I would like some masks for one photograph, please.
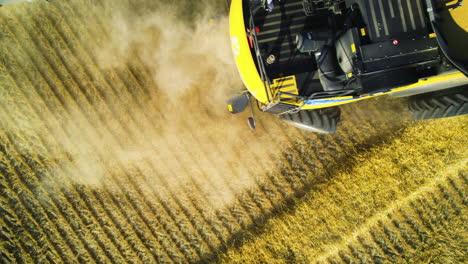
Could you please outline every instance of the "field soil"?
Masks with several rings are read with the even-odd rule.
[[[462,217],[466,209],[466,173],[462,169],[466,164],[467,118],[463,117],[417,123],[410,121],[405,99],[383,97],[343,106],[341,123],[336,135],[319,135],[296,129],[280,122],[275,116],[257,113],[258,131],[251,132],[246,125],[247,114],[233,115],[228,113],[225,102],[228,97],[243,88],[232,59],[225,1],[71,0],[4,5],[0,11],[0,263],[205,263],[215,261],[244,263],[250,245],[259,246],[258,254],[267,254],[264,247],[275,227],[274,222],[294,221],[296,217],[307,217],[307,229],[287,234],[293,238],[300,234],[304,242],[290,249],[298,257],[287,263],[348,257],[379,263],[379,258],[363,251],[378,248],[372,239],[373,229],[380,236],[402,230],[388,223],[392,219],[411,229],[412,218],[418,217],[408,235],[403,253],[390,242],[386,243],[402,259],[429,260],[419,247],[434,248],[434,257],[446,245],[460,251],[467,250],[463,240],[445,234],[461,234],[466,228]],[[277,256],[273,251],[266,260],[286,261],[282,247]],[[308,243],[317,233],[326,237],[321,244]],[[376,250],[384,260],[392,260],[381,247]],[[359,238],[369,240],[369,247],[357,245]],[[350,252],[351,246],[363,254]],[[311,212],[321,213],[313,219]],[[452,262],[460,259],[456,253]]]

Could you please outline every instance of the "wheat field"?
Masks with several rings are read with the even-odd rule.
[[[257,113],[258,130],[252,133],[246,125],[247,114],[229,115],[224,100],[243,87],[232,60],[225,1],[72,0],[6,5],[0,8],[0,263],[175,263],[244,262],[252,249],[259,248],[259,255],[273,232],[272,222],[286,222],[304,207],[333,201],[333,211],[320,210],[329,225],[318,224],[319,219],[306,222],[324,236],[340,235],[317,245],[295,244],[291,252],[305,252],[296,259],[282,258],[284,252],[273,250],[273,257],[264,259],[268,264],[273,258],[291,263],[311,260],[334,262],[369,262],[382,263],[393,260],[385,250],[388,246],[401,260],[427,260],[420,248],[435,243],[442,247],[451,233],[454,241],[446,241],[462,253],[466,251],[466,238],[457,239],[465,228],[463,214],[466,210],[466,176],[463,169],[466,159],[467,118],[463,117],[420,123],[410,121],[404,100],[386,97],[343,106],[342,123],[336,135],[319,135],[295,129],[280,122],[273,116]],[[351,194],[356,194],[356,201],[364,201],[369,193],[385,198],[355,204],[345,203]],[[406,241],[403,245],[404,255],[387,234],[398,233],[395,238]],[[362,214],[340,214],[353,206],[362,206]],[[394,176],[392,184],[401,189],[386,188],[388,172]],[[360,167],[374,171],[375,178],[370,182]],[[295,234],[310,242],[312,236],[299,229]],[[382,162],[396,171],[370,167]],[[392,199],[402,201],[392,207]],[[355,178],[346,186],[347,178]],[[461,254],[455,254],[454,264]]]

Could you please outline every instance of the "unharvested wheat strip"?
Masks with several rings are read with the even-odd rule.
[[[410,245],[413,250],[417,249],[419,247],[420,243],[417,238],[417,234],[411,231],[413,230],[411,226],[407,224],[403,217],[400,213],[399,211],[394,211],[396,212],[393,212],[391,217],[392,217],[391,223],[395,228],[401,235],[407,244]]]
[[[139,111],[130,111],[129,105],[121,99],[124,98],[133,98],[126,85],[120,85],[121,81],[119,78],[112,77],[116,73],[112,73],[110,78],[106,72],[102,73],[90,56],[83,50],[82,45],[79,41],[73,34],[67,24],[57,22],[53,23],[48,13],[42,15],[40,23],[36,20],[36,26],[51,46],[64,47],[58,54],[64,65],[71,65],[67,67],[72,69],[72,64],[76,72],[78,72],[82,78],[76,78],[78,83],[88,78],[90,84],[94,85],[96,95],[89,93],[91,95],[87,98],[99,97],[118,121],[123,124],[126,123],[122,117],[128,117],[131,122],[138,124],[138,119],[134,116]],[[141,130],[141,126],[123,126],[123,131],[132,135]],[[49,35],[53,32],[58,38],[52,40]],[[44,28],[54,28],[47,33]],[[86,88],[86,81],[82,86]],[[144,114],[146,112],[140,111]],[[114,106],[119,105],[119,107]]]
[[[16,245],[12,243],[12,244],[3,243],[1,244],[0,245],[0,253],[1,251],[0,257],[0,261],[4,263],[25,263],[27,262],[22,259],[23,254],[26,254],[21,252],[16,248]]]
[[[35,240],[38,241],[38,245],[41,245],[41,249],[47,247],[50,251],[54,252],[53,254],[63,262],[67,259],[70,262],[77,263],[77,260],[69,247],[65,248],[60,244],[63,242],[63,238],[57,238],[54,228],[47,229],[45,230],[50,231],[55,235],[51,235],[41,229],[50,227],[34,215],[30,214],[24,206],[22,201],[14,191],[15,187],[11,188],[7,186],[9,184],[7,180],[3,179],[2,180],[7,188],[2,191],[6,196],[7,201],[17,216],[17,219],[10,220],[6,219],[7,215],[3,213],[2,216],[6,222],[11,223],[12,228],[16,230],[21,226],[28,231]],[[14,177],[14,175],[6,171],[8,167],[4,160],[3,154],[0,158],[0,163],[1,165],[0,169],[5,176],[10,177]],[[13,213],[9,215],[13,216]]]
[[[342,194],[348,194],[350,193],[350,189],[346,188],[342,183],[337,183],[323,190],[322,195],[323,195],[328,198],[331,202],[332,203],[336,205],[335,209],[336,208],[340,208],[348,202],[349,197],[347,197]],[[338,215],[334,215],[334,213],[330,213],[336,218],[340,218],[340,216],[341,212],[337,211]]]
[[[348,246],[349,251],[353,254],[354,258],[358,260],[356,263],[369,263],[369,262],[365,253],[365,251],[361,246],[356,244],[357,243],[349,243]]]
[[[391,219],[387,218],[389,219],[385,219],[386,223],[384,224],[383,222],[379,220],[377,225],[376,228],[377,228],[385,235],[385,239],[393,246],[400,256],[401,254],[404,258],[404,256],[409,254],[411,247],[411,245],[407,244],[397,231],[395,230],[394,229],[393,225],[390,223]]]
[[[215,157],[220,157],[215,155],[215,153],[207,151],[202,147],[198,150],[201,152],[202,158],[203,163],[201,167],[206,169],[203,170],[209,175],[212,173],[219,174],[219,172],[211,160],[216,160]],[[248,212],[247,208],[242,203],[239,199],[235,199],[236,207],[239,209],[236,209],[236,215],[241,217],[237,219],[243,228],[249,225],[253,222],[253,218]],[[184,125],[187,129],[187,134],[193,142],[200,146],[204,145],[200,142],[195,134],[193,134],[193,127],[197,127],[198,124],[195,124],[193,120],[185,120]],[[238,198],[235,191],[233,187],[224,177],[220,177],[220,180],[223,186],[227,186],[229,191],[232,196]],[[230,172],[234,175],[235,173],[232,167],[228,166]],[[210,144],[210,149],[218,149],[212,144]],[[248,219],[244,219],[243,216],[247,216]],[[186,146],[187,151],[190,147]],[[213,189],[216,189],[216,186],[213,186]]]
[[[363,143],[367,142],[370,136],[377,136],[379,133],[378,128],[372,123],[377,121],[374,119],[362,120],[361,116],[367,116],[363,113],[366,111],[372,113],[379,113],[380,109],[376,107],[378,102],[374,101],[369,104],[366,104],[366,109],[364,109],[357,104],[355,104],[348,106],[351,109],[348,111],[354,114],[349,115],[347,121],[351,124],[353,124],[352,127],[355,132],[353,134],[353,138],[357,139],[357,142]]]
[[[271,174],[278,173],[276,169],[274,171],[271,167],[271,164],[274,164],[273,159],[271,153],[267,153],[265,156],[261,156],[261,154],[258,154],[252,145],[248,144],[248,150],[254,155],[253,159],[259,161],[258,165],[261,171],[266,172],[261,181],[257,181],[257,186],[268,200],[273,207],[279,203],[285,200],[287,196],[285,190],[278,186],[276,182],[273,181]],[[262,190],[262,186],[267,186],[273,193],[273,195],[270,195]],[[257,140],[261,140],[260,138]],[[239,149],[239,153],[241,153]]]
[[[104,39],[109,40],[108,31],[105,30],[101,20],[102,15],[89,15],[93,13],[93,11],[88,10],[87,5],[83,4],[81,8],[72,7],[72,4],[68,2],[62,2],[60,7],[52,6],[46,11],[46,15],[51,19],[55,18],[48,16],[48,11],[51,9],[59,15],[65,21],[67,21],[66,25],[74,34],[75,38],[86,39],[86,37],[81,35],[83,31],[87,32],[88,39]],[[96,53],[91,46],[89,41],[77,41],[82,45],[89,55],[94,64],[99,65],[96,61]],[[81,21],[93,21],[94,27],[80,28],[80,24],[70,21],[68,15],[63,15],[60,13],[72,14],[71,17],[78,19],[79,17]],[[139,85],[143,85],[137,77],[136,71],[132,70],[129,65],[125,64],[123,67],[123,72],[127,72],[134,77],[138,81]],[[144,67],[142,61],[137,57],[137,63],[140,67]],[[121,80],[126,83],[133,78],[124,78],[120,77]],[[150,96],[146,89],[145,96]],[[111,72],[118,73],[118,71],[111,70]],[[130,96],[134,96],[133,91]],[[77,34],[80,30],[80,35]]]
[[[222,157],[224,151],[219,148],[219,145],[215,144],[216,140],[210,135],[206,136],[208,144],[203,144],[198,138],[196,134],[192,134],[191,130],[192,131],[196,131],[199,129],[195,129],[199,126],[203,127],[206,124],[202,123],[196,123],[191,120],[186,120],[185,123],[190,135],[193,139],[198,145],[202,146],[201,151],[208,162],[211,163],[217,159],[217,157]],[[247,213],[249,215],[261,213],[262,209],[257,204],[253,207],[248,208],[248,206],[238,199],[239,203]],[[232,174],[230,177],[234,176],[236,179],[240,179],[242,177],[238,174],[241,173],[233,167],[227,159],[224,165],[227,169],[228,167],[228,172]],[[222,183],[226,185],[235,197],[236,195],[236,189],[231,182],[228,177],[221,177]],[[207,147],[210,151],[206,151],[205,148]],[[251,220],[253,219],[251,216]]]
[[[48,107],[44,108],[47,109],[47,108]],[[39,112],[41,112],[40,110]],[[52,116],[51,114],[50,116]],[[42,92],[42,89],[41,90]]]
[[[408,225],[417,233],[421,241],[425,241],[425,239],[430,232],[427,232],[423,226],[421,226],[421,223],[414,221],[414,217],[418,217],[416,215],[412,215],[406,211],[409,210],[414,214],[414,212],[408,204],[420,197],[424,197],[427,192],[432,192],[439,187],[436,187],[446,181],[446,177],[440,177],[435,179],[428,184],[415,191],[408,197],[398,202],[393,204],[390,208],[385,211],[385,215],[388,215],[388,213],[397,214],[397,213],[403,216]],[[452,167],[455,168],[460,168],[461,165],[464,164],[462,160]],[[401,224],[396,224],[397,229],[401,229]],[[365,229],[358,233],[367,232],[367,227]],[[455,169],[448,169],[447,172],[451,172]],[[372,227],[373,226],[374,220],[370,221]],[[380,216],[375,219],[382,219]],[[417,248],[416,244],[413,248]],[[402,204],[406,206],[401,207]],[[403,209],[396,209],[401,208]]]
[[[75,212],[77,212],[81,220],[78,224],[77,228],[79,228],[84,226],[88,228],[82,228],[87,231],[85,232],[90,234],[85,238],[87,243],[93,239],[97,242],[102,251],[98,252],[98,256],[105,256],[112,262],[125,262],[123,257],[119,251],[108,237],[107,233],[102,229],[100,225],[98,220],[93,218],[88,215],[91,210],[82,204],[77,200],[72,199],[68,193],[64,191],[62,192],[66,199],[56,200],[59,201],[63,201],[63,203],[58,203],[62,206],[67,206],[66,203],[67,202],[71,204]],[[107,261],[105,260],[99,260],[98,258],[98,262]],[[69,219],[73,217],[70,213]]]
[[[352,253],[348,248],[344,248],[338,252],[338,255],[341,261],[339,262],[344,263],[357,263],[360,261],[354,257]]]
[[[14,212],[8,212],[8,219],[5,213],[7,205],[3,202],[0,202],[1,209],[0,220],[0,241],[3,241],[0,244],[0,261],[4,263],[14,263],[12,262],[24,263],[33,262],[38,263],[40,259],[40,255],[34,250],[38,248],[41,243],[31,236],[28,231],[28,228],[18,224],[19,220]],[[7,256],[12,257],[8,261]],[[3,175],[0,175],[2,181]],[[12,258],[16,258],[15,262]],[[19,242],[17,239],[19,236]],[[30,245],[32,242],[34,245]]]
[[[199,164],[201,164],[196,167],[202,171],[202,175],[206,174],[210,176],[210,171],[206,170],[205,168],[213,165],[209,164],[203,165],[199,161],[195,163]],[[184,153],[185,152],[189,153],[191,157],[192,163],[195,158],[195,154],[192,154],[192,148],[189,146],[187,146],[181,142],[178,143],[182,143],[181,147],[185,149]],[[190,132],[192,130],[189,128],[187,128],[187,137],[188,135],[190,141],[197,142],[200,146],[200,144],[194,135]],[[214,192],[218,192],[219,187],[218,189],[216,186],[212,185],[211,181],[207,180],[206,183],[207,183],[211,186],[210,187]],[[202,150],[203,156],[202,160],[205,161],[209,160],[209,158],[204,150],[203,152]],[[192,177],[192,182],[193,180],[195,184],[199,184],[200,183],[196,183],[196,179]]]
[[[191,182],[197,190],[196,195],[200,195],[203,202],[198,210],[205,210],[213,212],[214,211],[218,219],[214,220],[217,222],[216,226],[220,225],[225,227],[221,230],[213,232],[218,233],[219,241],[225,242],[228,236],[240,228],[235,219],[229,214],[221,216],[219,214],[223,211],[229,211],[227,210],[219,210],[214,207],[213,206],[205,195],[206,192],[214,192],[215,195],[221,197],[221,194],[218,187],[213,186],[206,176],[206,172],[200,164],[197,161],[193,168],[190,176]],[[178,157],[182,160],[179,161],[184,164],[192,164],[194,160],[199,159],[193,152],[193,148],[188,147],[181,141],[175,140],[172,146],[175,149],[180,149]],[[168,141],[172,142],[173,138],[169,135]],[[189,199],[195,198],[195,195],[189,195]],[[210,225],[209,221],[206,225]]]
[[[458,195],[462,200],[464,204],[468,203],[467,198],[466,192],[467,194],[468,192],[467,188],[463,188],[459,186],[462,185],[463,187],[463,184],[460,184],[459,181],[453,180],[455,179],[450,178],[449,181],[449,182],[451,186],[456,192]]]
[[[463,180],[464,180],[465,185],[468,185],[468,173],[467,171],[463,171],[463,172],[459,174],[459,177]],[[464,187],[467,188],[467,186]]]
[[[148,80],[153,80],[151,79],[153,78],[149,77],[149,73],[144,69],[143,73],[145,78]],[[206,170],[202,167],[204,166],[198,166],[198,161],[197,163],[197,167],[203,171],[205,171]],[[198,185],[195,178],[191,177],[192,180],[195,185]],[[185,151],[191,152],[191,148],[189,147],[183,147],[187,150]],[[147,91],[145,92],[150,96],[151,96],[151,92]],[[189,136],[192,136],[192,137],[191,137],[193,141],[193,138],[194,138],[191,133],[189,133]],[[224,220],[222,219],[218,219],[219,221],[224,222]],[[214,187],[214,191],[216,191],[219,189],[215,188]],[[154,108],[154,105],[152,105],[150,106]],[[155,109],[154,112],[157,112]],[[155,85],[154,82],[153,85]],[[181,143],[180,141],[179,143]],[[210,181],[209,183],[211,183]]]
[[[3,121],[7,121],[5,118],[9,116],[5,115],[3,118]],[[0,103],[0,109],[4,109],[3,108]],[[23,177],[29,177],[27,175],[23,175]],[[14,177],[15,174],[11,174],[13,175],[9,177]],[[4,136],[2,137],[5,139],[8,137]],[[4,163],[5,166],[8,166],[7,163]],[[17,166],[16,168],[18,168]]]
[[[279,135],[274,137],[273,136],[273,140],[272,144],[278,145],[282,145],[286,142],[288,142],[288,146],[290,147],[290,143],[282,132],[282,131],[277,128],[282,124],[275,124],[274,127],[271,127],[271,124],[277,122],[261,122],[260,124],[262,129],[266,130],[269,133],[275,135]],[[295,174],[295,171],[291,162],[285,155],[285,152],[288,150],[283,146],[280,148],[284,149],[279,156],[284,163],[282,164],[285,164],[284,170],[286,170],[287,171],[282,173],[284,174]],[[298,191],[298,187],[290,180],[287,179],[282,181],[286,182],[288,186],[289,185],[294,194]],[[282,175],[283,179],[285,175]],[[274,130],[274,132],[272,131],[270,130]],[[296,176],[291,176],[294,177]]]
[[[60,214],[54,207],[55,211],[51,209],[47,210],[40,204],[39,205],[28,187],[24,187],[25,183],[23,182],[23,178],[28,176],[26,174],[20,177],[15,169],[12,168],[10,158],[2,149],[0,155],[6,159],[7,168],[11,174],[7,178],[9,181],[10,187],[14,193],[22,193],[19,204],[27,210],[30,215],[34,218],[39,215],[48,219],[48,222],[54,222],[54,231],[60,233],[62,239],[66,240],[69,247],[73,252],[72,256],[79,256],[79,261],[92,261],[91,255],[86,251],[82,251],[84,245],[80,245],[80,241],[76,239],[75,234],[72,234],[69,229],[68,224],[60,218]]]
[[[443,204],[447,205],[447,207],[452,210],[448,210],[456,214],[459,213],[463,210],[463,205],[466,205],[465,200],[458,196],[456,189],[453,188],[449,182],[446,183],[448,184],[439,184],[437,187],[436,191],[434,193],[434,199],[438,199],[438,202],[442,201]],[[462,205],[461,207],[458,205]]]
[[[425,228],[425,229],[429,230],[428,233],[431,233],[435,231],[434,228],[433,224],[430,221],[426,216],[426,215],[418,206],[414,201],[412,201],[408,204],[410,205],[408,209],[405,211],[414,216],[415,216],[416,221],[419,220]]]
[[[362,234],[359,236],[357,236],[355,243],[358,244],[363,247],[363,248],[367,254],[368,258],[372,259],[374,263],[380,263],[384,261],[384,254],[372,239],[372,238],[367,232],[366,234]]]
[[[251,166],[247,166],[247,173],[253,177],[255,183],[252,187],[251,192],[252,190],[252,195],[250,195],[259,208],[262,210],[262,215],[271,211],[275,204],[268,195],[264,193],[260,187],[265,176],[262,177],[262,181],[255,177],[256,173],[256,168],[251,168]],[[246,150],[251,152],[253,157],[252,158],[257,161],[256,165],[261,171],[265,173],[269,173],[269,169],[265,167],[264,162],[265,157],[259,156],[250,144],[247,145],[248,149]],[[241,156],[242,150],[236,145],[232,145],[232,151],[237,154],[235,159],[242,160]]]
[[[386,260],[388,260],[393,263],[398,263],[402,261],[402,260],[399,256],[398,252],[386,238],[384,233],[381,231],[375,226],[369,229],[369,231],[368,231],[374,242],[380,250],[384,255]]]
[[[338,264],[342,263],[342,261],[339,256],[331,256],[329,257],[325,260],[317,262],[317,264]]]
[[[327,169],[321,158],[317,155],[313,149],[317,147],[315,144],[318,142],[320,142],[316,134],[302,129],[291,129],[291,133],[293,133],[298,140],[298,147],[304,146],[305,151],[301,151],[301,153],[305,152],[304,154],[308,156],[310,161],[307,163],[310,163],[311,170],[317,171],[310,176],[314,177],[319,173],[324,173],[328,174]]]
[[[42,111],[37,111],[38,113],[42,113]],[[51,113],[50,117],[54,116],[52,114]],[[26,84],[24,85],[28,86],[30,85]],[[38,90],[41,91],[43,91],[43,89]],[[46,109],[48,109],[48,107],[43,108]],[[42,99],[43,99],[43,98],[42,97]],[[55,132],[56,132],[56,131],[55,130]]]
[[[178,195],[181,203],[185,208],[184,204],[190,203],[194,205],[194,209],[198,211],[200,215],[198,215],[191,213],[184,213],[191,218],[190,219],[194,228],[198,229],[198,232],[202,235],[205,240],[210,240],[211,244],[215,245],[221,241],[223,241],[223,237],[220,235],[223,231],[218,228],[213,227],[211,229],[209,225],[216,224],[210,221],[208,216],[214,213],[214,210],[210,208],[206,202],[206,198],[203,195],[201,190],[196,183],[193,183],[193,188],[195,188],[195,192],[190,193],[191,187],[184,185],[184,195]],[[148,185],[147,179],[142,179],[137,182],[141,182],[140,184]],[[159,211],[156,207],[152,206],[151,207],[156,214]],[[151,188],[151,193],[157,192],[157,190]],[[183,201],[187,199],[191,200],[188,203]],[[191,210],[190,208],[183,210]],[[165,199],[162,197],[158,199]],[[183,155],[177,155],[180,157]],[[183,159],[180,161],[183,162]],[[209,230],[205,230],[208,228]],[[226,228],[223,230],[227,230]],[[217,238],[211,237],[213,236]]]
[[[76,215],[76,212],[69,212],[68,208],[63,206],[67,203],[62,198],[58,201],[45,191],[41,185],[37,180],[37,175],[24,161],[20,154],[16,150],[18,142],[12,143],[9,138],[5,143],[13,146],[10,151],[4,153],[9,160],[17,175],[21,175],[22,180],[31,192],[31,196],[36,196],[43,197],[46,199],[50,199],[50,207],[44,208],[54,211],[62,217],[67,220],[68,224],[79,239],[80,241],[80,246],[84,247],[98,262],[107,260],[100,259],[100,256],[104,256],[102,249],[89,246],[86,241],[91,241],[88,232],[80,232],[78,231],[83,224]],[[30,186],[35,186],[35,190],[33,191]]]
[[[408,213],[408,208],[398,210],[402,217],[402,219],[411,229],[415,234],[417,239],[419,240],[419,242],[423,243],[427,240],[428,234],[423,224],[418,221],[414,221],[415,215]]]
[[[64,40],[68,43],[80,43],[80,45],[70,46],[72,52],[78,60],[91,60],[91,63],[84,61],[80,63],[91,67],[92,71],[87,71],[87,68],[83,69],[88,72],[89,77],[96,75],[98,79],[102,79],[101,83],[103,82],[108,84],[107,88],[102,90],[114,90],[114,97],[118,99],[121,97],[121,92],[126,91],[128,95],[128,98],[132,98],[133,103],[143,109],[139,102],[135,97],[135,94],[129,90],[128,90],[131,85],[127,82],[125,82],[125,78],[123,78],[119,75],[118,71],[105,71],[101,73],[97,68],[97,64],[94,58],[90,53],[89,46],[87,42],[81,43],[77,38],[76,33],[72,32],[70,25],[73,25],[77,23],[62,23],[57,27],[58,23],[55,23],[56,27],[55,28],[59,33]],[[147,111],[127,111],[127,114],[139,113],[143,115],[148,121],[149,119],[145,116]],[[45,16],[52,20],[56,21],[53,17],[51,18],[47,12]],[[53,7],[49,9],[53,9],[52,14],[57,10]],[[138,119],[134,117],[134,122],[138,123]],[[119,83],[119,87],[114,87],[114,85]],[[121,88],[117,93],[115,88]],[[84,56],[77,55],[77,51]],[[64,20],[68,22],[67,17],[64,17]],[[87,51],[81,51],[84,47],[88,47],[83,50]],[[125,109],[127,107],[121,107],[121,109]],[[109,85],[110,83],[115,84],[113,85]]]
[[[31,113],[27,115],[29,118],[34,119],[35,115],[34,111],[24,110],[29,112]],[[33,161],[28,162],[29,158],[28,160],[27,156],[23,156],[23,161],[30,166],[29,163],[30,165]],[[38,175],[39,171],[37,169],[35,170],[36,176],[37,174],[39,178],[43,178],[44,175]],[[12,96],[14,96],[14,98],[19,98],[20,94],[17,94]],[[23,108],[27,106],[29,106],[29,104],[21,104],[21,105]],[[7,91],[12,91],[17,90],[13,88]],[[101,246],[106,244],[108,243],[101,243]],[[79,212],[79,211],[75,209],[74,208],[75,212]],[[32,166],[30,170],[34,170]],[[63,204],[61,203],[57,203],[58,205]],[[47,152],[41,152],[44,153],[49,153]],[[35,149],[31,151],[36,151]],[[39,139],[34,139],[37,140]],[[58,193],[60,193],[59,191]]]
[[[467,174],[468,174],[468,171],[464,170],[465,171],[460,172],[457,176],[449,179],[450,183],[450,187],[447,188],[452,189],[457,193],[458,197],[462,202],[462,204],[466,204],[468,203],[467,199],[468,199],[467,195],[468,191],[468,183],[463,180],[463,176]]]
[[[440,212],[440,221],[444,222],[444,227],[448,227],[447,226],[456,216],[458,211],[453,209],[448,200],[441,198],[440,194],[436,192],[431,192],[426,198],[425,202],[429,203],[431,207],[437,208],[437,212]]]
[[[152,204],[144,206],[149,206],[149,210],[145,208],[146,209],[141,209],[142,202],[136,202],[136,194],[128,193],[128,192],[124,194],[126,198],[130,201],[131,206],[135,207],[134,211],[124,210],[125,214],[131,219],[133,217],[140,217],[146,220],[146,223],[150,229],[149,228],[149,232],[153,235],[158,238],[159,243],[167,245],[164,249],[168,255],[172,256],[171,251],[176,251],[180,256],[184,256],[186,261],[192,260],[197,258],[197,254],[195,250],[190,245],[190,240],[183,239],[178,236],[174,236],[175,231],[178,231],[178,228],[172,232],[165,227],[165,231],[169,236],[170,240],[164,240],[164,237],[160,236],[158,232],[157,228],[151,228],[151,219],[158,219],[160,218],[154,215],[149,218],[148,214],[153,211],[151,208],[154,208]],[[161,208],[165,211],[169,210],[169,208],[162,199],[158,199],[158,203],[161,203]],[[120,202],[120,206],[127,206],[129,205],[122,201],[116,196],[112,195],[116,201]],[[166,243],[171,240],[172,244],[169,248]],[[162,227],[167,224],[163,222],[158,226]],[[173,210],[169,216],[175,217],[173,216]],[[134,214],[133,216],[130,214]]]
[[[445,217],[440,214],[436,214],[438,213],[440,208],[436,208],[439,206],[431,203],[430,199],[430,195],[426,196],[428,197],[420,198],[415,200],[413,205],[418,213],[424,214],[426,216],[427,220],[433,227],[432,231],[433,233],[437,231],[437,230],[445,225],[443,219]]]
[[[103,214],[103,210],[96,202],[97,198],[91,194],[91,198],[89,198],[90,193],[86,189],[88,188],[82,188],[82,191],[77,190],[75,184],[70,184],[73,186],[68,186],[61,191],[73,205],[76,211],[82,212],[86,212],[90,211],[95,222],[98,221],[100,225],[97,225],[99,230],[91,230],[92,233],[98,232],[101,235],[103,230],[111,243],[104,241],[105,245],[104,245],[106,254],[110,253],[114,254],[109,258],[114,262],[122,262],[125,258],[124,253],[127,257],[127,262],[129,256],[127,252],[128,244],[123,245],[121,244],[126,242],[124,238],[115,233],[116,226],[109,227],[108,215]],[[49,160],[48,165],[60,168],[61,173],[59,176],[63,182],[73,182],[73,179],[65,179],[62,175],[73,175],[71,174],[67,174],[65,170],[58,164],[52,164]],[[44,162],[38,160],[37,165],[32,167],[37,171],[41,171],[41,168],[44,167]],[[135,254],[131,254],[131,259],[137,260],[138,258]],[[85,206],[85,210],[79,209]],[[83,196],[88,197],[88,199],[84,199]],[[100,239],[100,235],[97,238],[98,241]],[[42,170],[46,171],[47,167]],[[117,247],[113,246],[117,243]],[[62,158],[66,160],[66,157]],[[90,226],[90,223],[86,224]]]
[[[295,172],[295,176],[300,180],[303,185],[306,185],[307,181],[308,180],[296,173],[300,172],[309,175],[314,175],[310,167],[313,166],[307,162],[305,158],[303,158],[298,148],[298,146],[291,135],[297,136],[297,129],[286,125],[277,121],[274,122],[275,126],[279,133],[281,133],[282,139],[277,142],[278,145],[285,144],[288,146],[288,150],[289,150],[293,153],[289,154],[291,158],[299,160],[299,167],[296,168],[295,163],[291,163],[290,158],[284,156],[284,159],[288,160],[288,164]]]
[[[281,178],[280,173],[277,168],[276,170],[275,168],[275,172],[269,173],[271,174],[266,175],[267,181],[268,182],[274,187],[275,196],[279,193],[278,197],[279,201],[285,202],[284,201],[292,194],[294,194],[294,190],[293,190],[291,185],[289,184],[284,184],[282,183],[284,182],[276,180]],[[275,164],[275,160],[276,160],[272,155],[271,153],[268,153],[266,158],[267,160],[265,165],[262,164],[263,166],[263,171],[268,171],[267,166],[271,166],[269,164]],[[265,128],[265,124],[264,126],[265,121],[264,119],[260,119],[258,120],[257,121],[259,126],[263,129]],[[254,149],[252,152],[255,153]]]
[[[54,27],[49,33],[43,31],[41,25],[46,23],[40,24],[36,21],[36,27],[33,27],[40,30],[33,30],[33,28],[29,28],[29,23],[22,23],[26,30],[25,30],[34,41],[37,49],[43,52],[47,51],[49,60],[55,67],[55,71],[63,78],[71,78],[73,83],[78,89],[77,93],[85,99],[91,108],[93,107],[102,106],[98,109],[106,112],[101,112],[94,109],[97,113],[98,122],[106,123],[105,116],[109,115],[116,119],[120,124],[124,124],[123,116],[117,108],[115,103],[111,105],[107,99],[110,96],[108,92],[108,85],[97,78],[94,82],[86,67],[82,66],[79,58],[72,54],[69,47],[65,47],[63,42],[61,47],[53,48],[60,42],[61,38],[57,38],[57,41],[52,41],[49,34],[60,36],[56,32]],[[121,134],[132,134],[131,130],[133,126],[122,126],[113,127],[114,130],[118,128]],[[71,88],[69,85],[67,88]],[[33,18],[34,21],[37,19]],[[130,118],[133,122],[132,117]]]
[[[296,171],[295,176],[300,180],[302,187],[301,188],[307,184],[307,176],[302,176],[302,174],[307,175],[314,175],[311,169],[308,165],[303,156],[299,151],[296,144],[293,139],[290,135],[290,129],[297,129],[290,126],[286,126],[286,125],[279,122],[273,122],[278,127],[279,131],[283,134],[283,140],[278,142],[278,144],[282,144],[286,143],[291,151],[292,151],[291,155],[294,160],[300,161],[297,167],[295,162],[289,161],[292,167]]]

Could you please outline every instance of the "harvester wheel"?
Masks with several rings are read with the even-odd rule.
[[[468,86],[464,86],[462,87],[419,95],[409,97],[408,107],[412,114],[413,118],[417,120],[442,118],[468,114]]]
[[[337,127],[340,117],[341,113],[339,107],[331,107],[327,108],[313,110],[306,110],[300,111],[296,113],[290,114],[284,114],[280,116],[282,120],[296,127],[314,132],[328,134],[332,134],[336,132]]]

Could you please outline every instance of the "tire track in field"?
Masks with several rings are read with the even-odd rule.
[[[438,236],[443,235],[447,237],[461,235],[466,231],[466,225],[453,225],[452,223],[460,224],[466,222],[466,195],[457,190],[468,189],[468,185],[463,180],[466,176],[466,171],[461,171],[456,175],[442,178],[414,193],[396,206],[384,212],[363,229],[352,236],[347,243],[336,248],[335,252],[319,258],[316,263],[347,263],[351,260],[363,263],[372,262],[381,262],[402,263],[408,261],[428,261],[427,256],[421,259],[423,251],[431,251],[435,247],[445,251],[445,247],[439,243],[447,243],[447,241],[439,241]],[[433,255],[437,262],[447,260],[460,261],[464,258],[463,253],[453,249],[440,256]],[[462,233],[456,234],[457,226],[461,228]],[[458,238],[452,238],[452,243]]]

